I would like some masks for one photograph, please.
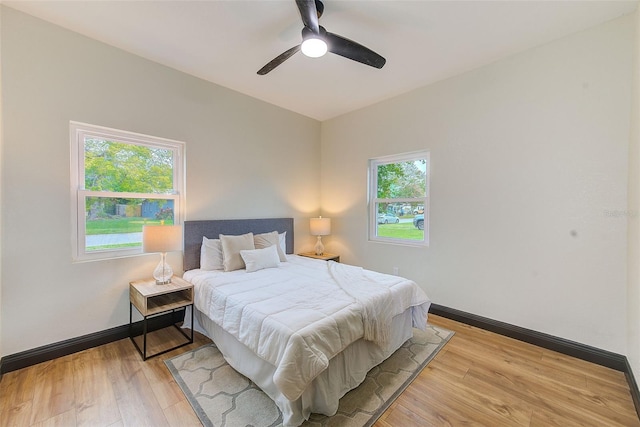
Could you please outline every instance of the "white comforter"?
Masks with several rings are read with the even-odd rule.
[[[413,325],[424,330],[430,301],[421,289],[413,282],[400,277],[382,274],[347,265],[288,255],[288,262],[280,263],[279,267],[248,273],[244,270],[229,272],[190,270],[183,277],[195,285],[195,306],[211,319],[262,358],[275,366],[274,382],[280,391],[290,400],[298,399],[309,383],[327,367],[331,358],[355,341],[363,337],[384,347],[387,341],[391,319],[412,306]]]

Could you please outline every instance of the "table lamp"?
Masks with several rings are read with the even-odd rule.
[[[322,255],[324,252],[324,246],[320,238],[323,236],[329,235],[331,230],[331,222],[330,218],[324,218],[320,217],[310,219],[310,234],[318,237],[315,248],[316,255]]]
[[[161,261],[153,272],[153,276],[156,280],[156,284],[161,285],[171,283],[171,278],[173,275],[173,271],[170,265],[166,261],[166,253],[169,252],[182,250],[182,227],[179,225],[144,225],[142,233],[143,237],[142,247],[144,253],[161,253]]]

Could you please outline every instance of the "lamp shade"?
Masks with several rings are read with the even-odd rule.
[[[316,236],[325,236],[330,234],[331,230],[331,218],[324,218],[320,217],[318,218],[310,218],[310,234]]]
[[[143,252],[148,253],[154,253],[158,252],[162,253],[182,250],[182,227],[179,225],[145,225],[142,232],[143,236]]]

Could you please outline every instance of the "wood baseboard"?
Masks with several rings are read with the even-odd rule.
[[[436,304],[432,304],[429,311],[430,313],[499,334],[577,358],[604,366],[623,372],[627,380],[635,407],[640,418],[640,392],[630,365],[626,356],[600,349],[590,346],[506,323]]]
[[[129,337],[129,325],[127,324],[90,334],[51,344],[3,357],[0,361],[0,375],[60,357],[123,339]],[[176,322],[182,321],[182,318],[174,317],[174,313],[171,312],[148,319],[148,331],[158,330],[171,325]],[[134,336],[142,333],[143,326],[141,321],[132,324]],[[176,316],[184,315],[184,312],[175,312]]]

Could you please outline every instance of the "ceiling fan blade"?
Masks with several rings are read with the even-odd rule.
[[[300,50],[300,45],[297,45],[284,52],[275,58],[260,69],[257,73],[259,75],[264,75],[268,73],[281,64]]]
[[[368,48],[353,41],[327,31],[325,38],[328,46],[328,51],[352,60],[380,69],[385,65],[386,59]]]
[[[318,12],[317,12],[315,0],[296,0],[296,3],[300,12],[301,17],[305,27],[307,27],[315,34],[319,34]]]

